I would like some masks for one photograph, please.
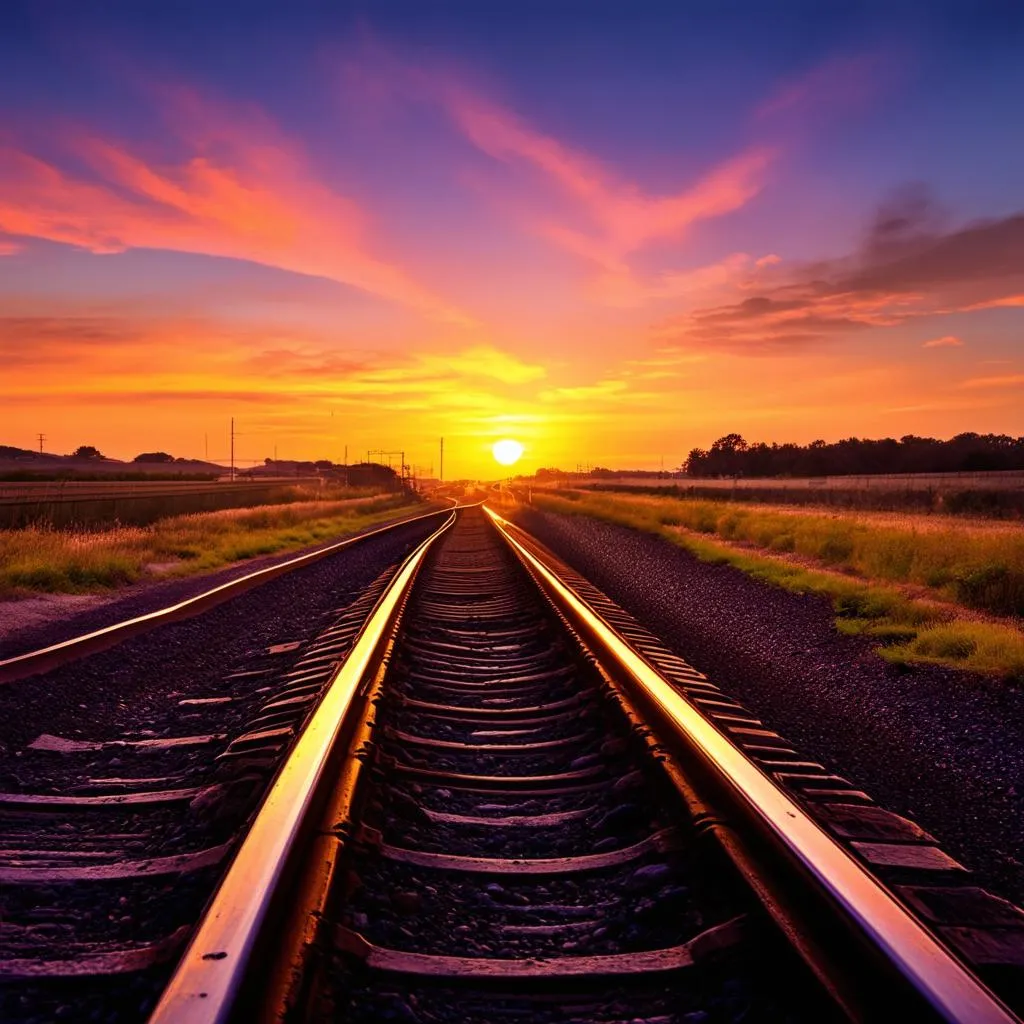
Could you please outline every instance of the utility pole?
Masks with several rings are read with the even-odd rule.
[[[444,461],[444,438],[440,437],[440,453],[439,476],[439,481],[443,483],[444,475],[443,477]]]
[[[347,443],[344,447],[344,486],[348,488],[349,482],[348,457],[348,446]]]
[[[204,460],[208,462],[209,461],[208,448],[208,433],[204,433]]]
[[[235,476],[235,440],[234,417],[231,417],[231,424],[230,451],[230,460],[231,464],[230,469],[230,478],[233,483]]]
[[[38,434],[39,452],[42,456],[43,452],[43,446],[45,439],[45,434],[41,432]]]

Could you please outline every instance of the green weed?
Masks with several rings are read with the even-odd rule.
[[[663,497],[576,493],[569,503],[565,494],[535,494],[532,502],[539,508],[570,515],[586,515],[656,534],[688,550],[706,562],[730,565],[761,581],[792,591],[826,596],[835,608],[837,629],[846,634],[871,636],[882,644],[878,652],[894,663],[925,662],[1024,679],[1024,633],[1014,621],[985,623],[957,615],[956,605],[1004,615],[1024,615],[1024,531],[1005,528],[922,523],[923,517],[903,517],[907,523],[880,524],[868,516],[802,510],[796,513],[775,508]],[[894,584],[912,583],[933,592],[933,601],[907,597]],[[790,551],[801,557],[799,562],[779,556]]]
[[[151,575],[182,576],[208,571],[235,561],[309,546],[323,540],[341,538],[373,524],[391,519],[411,503],[403,495],[339,501],[307,502],[186,515],[160,520],[147,527],[118,528],[100,531],[73,531],[34,527],[0,531],[0,595],[16,596],[30,592],[81,593],[106,590],[137,581]]]

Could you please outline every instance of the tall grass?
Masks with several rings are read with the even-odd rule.
[[[623,495],[612,498],[595,498],[593,508],[607,501],[651,517],[663,525],[676,526],[769,551],[796,554],[827,567],[881,581],[914,584],[934,593],[937,598],[1000,615],[1024,615],[1024,529],[978,523],[958,525],[914,515],[884,517],[848,513],[795,511],[764,506],[738,506],[733,503]]]
[[[756,578],[792,591],[821,594],[832,601],[841,631],[875,636],[884,646],[881,653],[894,662],[930,662],[1024,679],[1024,634],[1016,621],[981,621],[969,608],[999,615],[1024,615],[1024,531],[980,526],[937,528],[903,517],[891,526],[853,513],[839,515],[644,496],[576,494],[535,495],[534,504],[543,509],[573,515],[587,515],[658,534],[707,561],[733,565]]]
[[[0,532],[0,593],[10,597],[32,592],[79,593],[109,589],[151,576],[188,575],[207,571],[242,559],[296,549],[343,536],[394,517],[397,511],[410,503],[406,496],[392,496],[331,502],[302,502],[183,515],[161,520],[147,527],[122,527],[99,531],[74,531],[35,527]]]

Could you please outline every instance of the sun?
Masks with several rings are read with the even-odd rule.
[[[524,452],[524,446],[516,440],[508,439],[503,439],[495,442],[492,447],[492,453],[496,461],[504,466],[510,466],[517,462]]]

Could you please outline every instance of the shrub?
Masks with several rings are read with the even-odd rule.
[[[1024,615],[1024,572],[1012,570],[1003,565],[990,565],[978,568],[956,577],[954,581],[955,592],[958,600],[971,607],[1008,615]]]

